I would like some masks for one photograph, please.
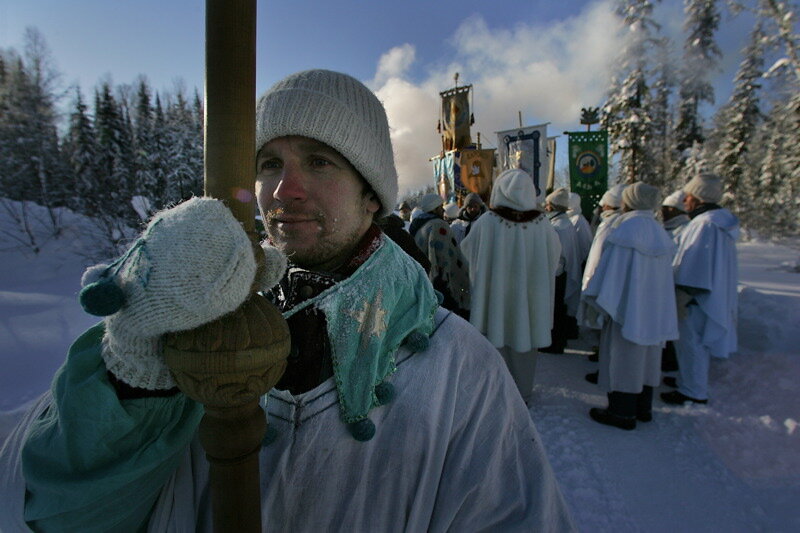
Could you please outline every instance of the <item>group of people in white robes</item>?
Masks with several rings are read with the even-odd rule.
[[[708,402],[708,373],[711,356],[725,358],[736,349],[736,286],[738,274],[735,243],[738,231],[737,218],[719,205],[723,190],[721,179],[713,174],[699,174],[661,204],[664,226],[655,221],[655,211],[659,204],[659,189],[643,183],[609,189],[601,201],[601,218],[584,272],[579,317],[581,325],[600,330],[599,372],[585,376],[588,380],[598,384],[608,393],[608,408],[593,408],[589,415],[598,422],[624,429],[634,429],[637,422],[651,421],[653,387],[660,385],[662,355],[668,341],[674,341],[679,378],[665,378],[664,383],[678,389],[660,395],[667,404],[704,403]],[[618,198],[621,202],[621,214],[617,210]]]
[[[579,196],[562,187],[542,198],[529,175],[517,168],[503,172],[495,181],[487,209],[477,194],[470,194],[450,227],[442,220],[443,202],[436,193],[422,198],[410,232],[435,265],[452,264],[452,259],[437,260],[437,255],[464,261],[459,290],[469,296],[469,321],[500,351],[525,402],[531,401],[538,352],[562,353],[579,323],[594,340],[599,370],[585,377],[608,392],[608,407],[591,409],[590,416],[601,423],[630,430],[652,418],[653,389],[661,384],[661,371],[679,370],[678,378],[668,377],[663,382],[677,390],[660,395],[664,403],[705,403],[708,398],[708,371],[710,356],[725,357],[736,349],[736,217],[718,204],[723,194],[719,177],[705,173],[691,179],[684,188],[661,200],[661,190],[648,184],[614,185],[599,201],[599,222],[594,230],[582,213]]]

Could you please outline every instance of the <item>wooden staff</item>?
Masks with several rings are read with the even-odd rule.
[[[288,326],[276,308],[255,292],[237,311],[196,330],[169,335],[165,341],[165,358],[181,390],[205,406],[205,414],[199,427],[199,436],[210,464],[210,486],[214,532],[261,532],[260,476],[258,454],[268,425],[258,399],[274,386],[284,371],[290,344]],[[254,177],[255,173],[255,64],[256,0],[206,0],[205,166],[205,195],[223,200],[250,236],[257,251],[258,269],[263,269],[263,255],[258,247],[255,225]]]

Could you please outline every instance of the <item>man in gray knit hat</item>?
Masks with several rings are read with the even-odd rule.
[[[464,320],[440,307],[424,270],[381,233],[372,220],[394,207],[398,186],[386,113],[375,95],[353,77],[321,69],[292,74],[268,90],[258,102],[256,192],[270,243],[289,259],[286,272],[274,261],[271,273],[283,278],[270,294],[289,324],[293,344],[286,373],[264,399],[271,433],[260,450],[263,530],[432,531],[562,531],[574,529],[533,423],[498,352]],[[60,376],[55,399],[42,401],[29,418],[36,431],[17,430],[0,457],[0,465],[11,465],[0,483],[0,505],[13,510],[7,521],[0,520],[2,531],[32,529],[62,531],[208,531],[211,525],[207,462],[193,443],[203,408],[166,383],[147,386],[147,370],[136,364],[136,382],[108,372],[101,328],[95,328],[76,343]],[[178,237],[196,232],[197,217],[175,217],[170,209],[148,228],[156,234],[166,227]],[[156,272],[176,259],[144,256],[110,273],[132,283],[142,279],[139,265],[150,264]],[[250,287],[256,269],[242,258],[246,268],[218,269],[235,287]],[[250,248],[241,228],[231,227],[231,242],[245,243],[231,251],[221,231],[216,247],[237,259]],[[162,358],[156,338],[146,356],[157,366]],[[201,316],[209,320],[229,309],[219,304]],[[201,260],[181,265],[184,271],[207,270]],[[215,295],[203,286],[191,287],[215,304]],[[133,359],[139,355],[120,347],[116,355]],[[147,248],[152,235],[146,234],[137,249]],[[170,330],[168,313],[159,331]]]

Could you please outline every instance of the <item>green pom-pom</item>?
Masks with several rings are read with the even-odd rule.
[[[384,405],[390,402],[394,398],[395,392],[394,386],[391,383],[384,381],[375,386],[374,391],[378,401],[379,405]]]
[[[279,434],[278,430],[272,425],[268,425],[263,439],[262,440],[262,446],[268,446],[274,442],[277,438]]]
[[[424,334],[418,331],[414,331],[405,338],[404,342],[409,349],[415,352],[423,351],[427,349],[429,345],[429,338]]]
[[[370,440],[374,436],[376,429],[374,423],[368,418],[366,418],[349,424],[347,425],[353,437],[357,440],[362,442]]]
[[[80,291],[79,300],[81,305],[86,312],[95,316],[107,316],[115,313],[121,309],[125,302],[125,296],[121,288],[114,283],[111,279],[104,278],[99,281],[91,283],[86,286]]]

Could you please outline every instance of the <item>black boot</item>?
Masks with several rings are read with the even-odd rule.
[[[626,430],[635,430],[636,424],[637,394],[618,392],[614,391],[608,394],[609,406],[607,409],[594,408],[590,409],[590,417],[594,420],[602,424],[611,426]]]
[[[642,392],[637,395],[636,415],[636,419],[641,422],[650,422],[652,419],[652,408],[653,388],[649,386],[644,386]]]
[[[597,372],[590,373],[585,375],[585,380],[590,383],[597,384],[598,382],[599,375],[599,371],[595,371]]]

